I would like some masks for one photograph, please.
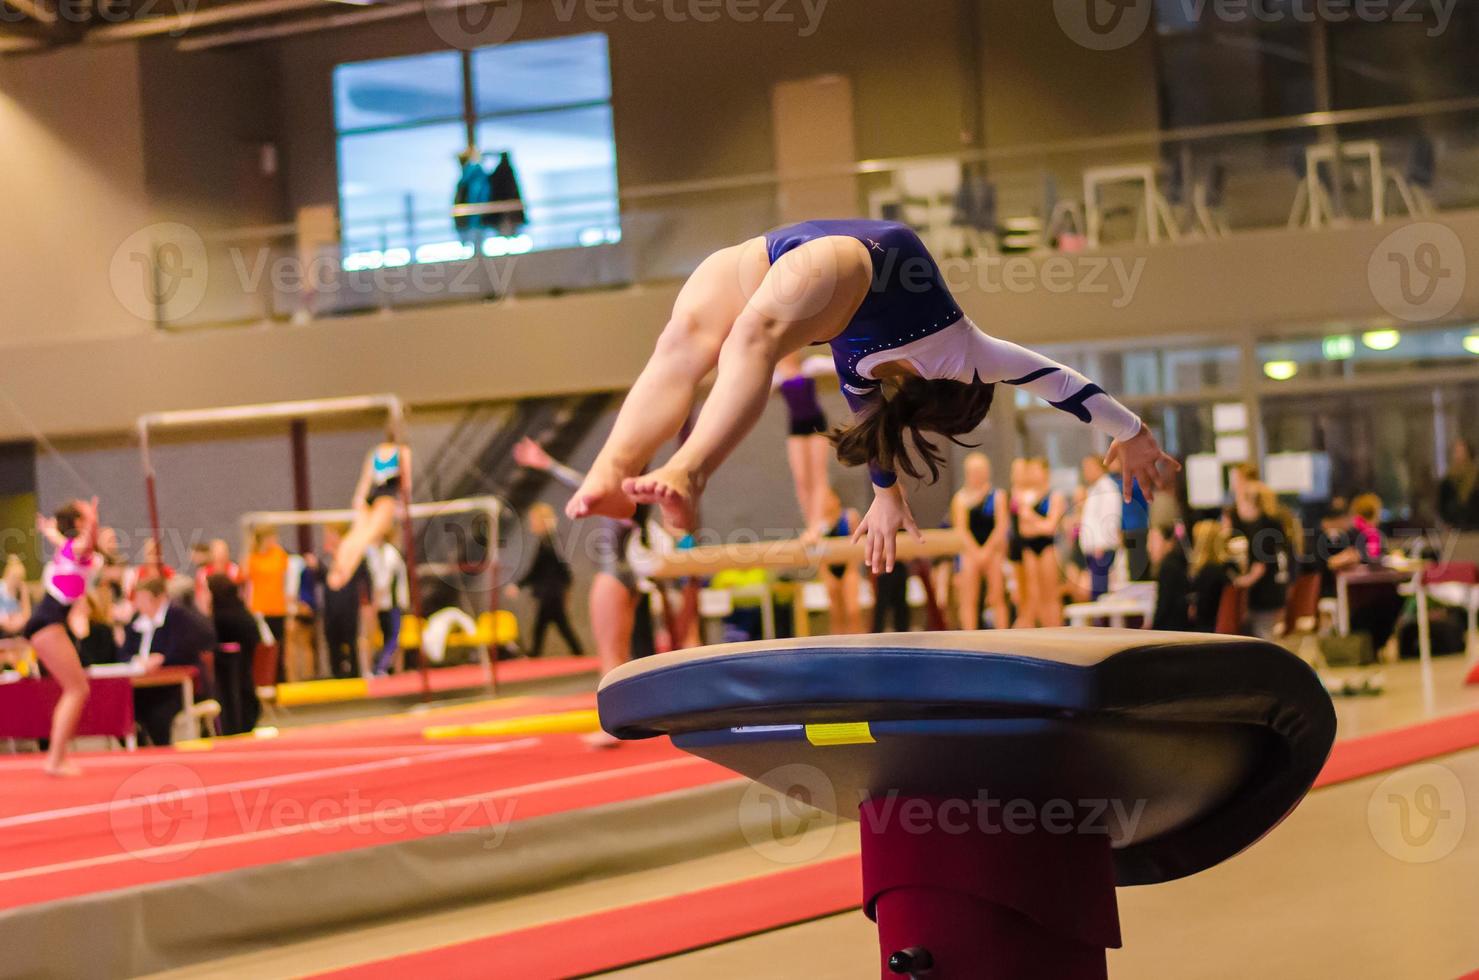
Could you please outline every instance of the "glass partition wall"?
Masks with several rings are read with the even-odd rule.
[[[1312,505],[1371,491],[1381,496],[1389,517],[1418,526],[1434,526],[1438,483],[1446,472],[1451,444],[1460,437],[1479,442],[1479,324],[1459,323],[1419,327],[1374,322],[1341,324],[1330,330],[1293,326],[1238,344],[1154,339],[1044,348],[1044,352],[1084,372],[1135,410],[1157,431],[1169,452],[1178,457],[1213,456],[1224,464],[1309,453],[1320,460],[1321,485],[1303,497]],[[1010,434],[989,444],[999,467],[1014,455],[1045,455],[1066,488],[1081,457],[1104,452],[1108,440],[1020,391],[994,424]],[[1219,419],[1229,409],[1246,423],[1230,431]]]

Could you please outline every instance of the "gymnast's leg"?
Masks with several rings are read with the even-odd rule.
[[[394,524],[400,500],[391,496],[382,496],[375,499],[369,506],[358,509],[351,528],[342,538],[335,555],[328,581],[331,588],[342,588],[359,565],[369,547],[384,538]]]
[[[62,692],[54,708],[45,771],[51,775],[72,776],[79,773],[78,767],[67,759],[69,743],[75,735],[89,691],[89,680],[65,626],[59,622],[40,629],[32,638],[32,647],[49,675],[58,682]]]
[[[633,501],[659,504],[669,525],[682,530],[694,529],[696,503],[708,478],[760,417],[769,394],[774,367],[782,355],[836,335],[846,326],[864,299],[872,280],[872,264],[865,247],[856,239],[835,236],[813,240],[782,256],[771,268],[724,341],[719,353],[717,378],[689,437],[665,465],[649,474],[624,480],[622,488]]]
[[[957,576],[958,618],[961,630],[973,630],[979,628],[979,618],[982,581],[985,573],[983,562],[988,559],[983,551],[961,554],[961,568]]]
[[[718,362],[721,348],[751,295],[764,278],[769,264],[764,238],[757,238],[715,253],[704,260],[681,289],[671,316],[648,363],[626,397],[609,438],[565,509],[571,518],[602,515],[624,519],[633,513],[634,504],[622,490],[622,480],[640,473],[663,443],[675,436],[687,418],[699,384]]]

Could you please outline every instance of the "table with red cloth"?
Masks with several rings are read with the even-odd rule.
[[[178,685],[183,688],[185,708],[191,706],[197,671],[190,667],[166,667],[149,673],[119,676],[89,676],[90,692],[79,723],[77,736],[105,736],[118,738],[131,748],[135,743],[133,688]],[[43,739],[49,737],[53,711],[61,693],[59,684],[54,679],[32,677],[0,684],[0,739]]]

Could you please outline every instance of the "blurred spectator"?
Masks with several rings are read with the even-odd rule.
[[[1155,568],[1157,588],[1155,609],[1150,626],[1156,630],[1187,631],[1191,626],[1189,611],[1189,570],[1185,552],[1172,527],[1157,525],[1150,530],[1147,543],[1149,556]]]
[[[318,672],[317,615],[321,566],[317,555],[310,552],[302,556],[290,555],[288,575],[289,612],[285,655],[288,659],[288,676],[290,680],[304,680],[316,677]]]
[[[454,192],[454,207],[487,205],[491,199],[490,175],[482,160],[482,155],[476,146],[471,145],[458,154],[459,176]],[[454,225],[460,240],[477,251],[481,250],[488,216],[481,214],[454,214]]]
[[[131,598],[141,583],[158,577],[168,584],[177,574],[176,570],[163,561],[158,541],[151,537],[145,540],[142,561],[137,566],[133,567],[125,577],[125,591]]]
[[[210,623],[191,607],[168,601],[164,580],[155,576],[139,583],[133,598],[139,614],[127,630],[123,653],[126,659],[141,658],[149,671],[176,666],[200,668],[203,655],[214,650],[216,643],[215,633]],[[180,686],[168,685],[159,687],[141,687],[134,690],[135,716],[149,743],[159,746],[171,744],[172,722],[184,707]],[[202,677],[196,688],[203,696],[206,692],[206,678]]]
[[[217,538],[210,541],[210,560],[207,571],[211,574],[226,574],[234,581],[240,584],[242,580],[240,569],[231,556],[231,549],[229,543],[224,539]]]
[[[583,647],[569,621],[567,605],[572,578],[570,567],[559,551],[554,535],[557,524],[555,512],[548,504],[537,503],[530,506],[527,516],[529,534],[538,541],[535,557],[517,586],[510,586],[510,593],[515,596],[520,589],[527,590],[535,600],[537,609],[530,636],[529,657],[541,657],[546,632],[551,625],[555,627],[573,655],[584,655]]]
[[[0,638],[17,636],[31,615],[30,595],[26,583],[26,569],[19,556],[12,554],[6,557],[3,574],[0,578]]]
[[[1069,544],[1064,560],[1063,572],[1064,576],[1063,602],[1072,603],[1091,601],[1095,597],[1092,592],[1093,576],[1081,542],[1084,506],[1087,496],[1086,488],[1081,484],[1075,488],[1069,510],[1064,521],[1065,536]]]
[[[1199,632],[1215,632],[1223,592],[1237,572],[1228,550],[1228,536],[1220,521],[1204,520],[1194,525],[1192,555],[1189,572],[1191,577],[1190,586],[1195,608],[1194,627]]]
[[[216,670],[217,694],[222,707],[221,722],[223,735],[239,734],[251,731],[255,728],[260,712],[253,676],[253,660],[262,636],[258,623],[243,601],[236,583],[230,576],[223,573],[214,573],[207,578],[213,625],[217,643]]]
[[[322,618],[331,674],[337,678],[359,676],[359,624],[360,608],[370,588],[368,570],[365,563],[361,563],[342,589],[332,589],[324,581],[322,596]],[[332,555],[336,552],[348,525],[332,525],[324,529],[324,546],[327,554]]]
[[[243,583],[240,567],[232,560],[230,546],[226,540],[218,538],[210,541],[206,546],[206,557],[203,563],[197,565],[195,577],[196,589],[195,593],[197,609],[205,615],[210,616],[210,593],[207,583],[209,576],[223,573],[239,586]]]
[[[209,542],[199,541],[191,545],[187,573],[192,583],[192,595],[195,608],[204,615],[209,616],[209,593],[207,585],[207,579],[210,573],[209,568],[211,558]]]
[[[892,571],[882,572],[874,576],[875,600],[873,614],[872,632],[879,633],[891,631],[906,632],[911,629],[910,612],[908,601],[908,581],[911,567],[908,562],[898,561]]]
[[[1091,599],[1097,599],[1109,590],[1109,573],[1121,545],[1124,515],[1122,484],[1112,477],[1099,457],[1090,455],[1083,458],[1081,467],[1085,496],[1078,538],[1090,576]]]
[[[1320,528],[1311,548],[1300,564],[1303,569],[1321,575],[1321,596],[1326,598],[1336,596],[1336,575],[1362,563],[1363,559],[1360,551],[1355,545],[1352,534],[1351,515],[1346,511],[1343,500],[1336,500],[1331,503],[1331,508],[1320,521]]]
[[[1132,581],[1146,581],[1152,575],[1147,544],[1150,523],[1148,503],[1138,483],[1133,485],[1131,499],[1128,503],[1123,503],[1123,478],[1119,461],[1115,460],[1110,471],[1121,501],[1121,536],[1127,559],[1128,574]]]
[[[483,165],[489,172],[489,195],[491,202],[502,205],[512,205],[511,209],[488,215],[483,224],[501,236],[508,237],[516,235],[527,222],[520,186],[510,152],[504,149],[496,155],[496,162],[492,153],[484,153]]]
[[[1375,493],[1366,493],[1357,496],[1352,500],[1350,508],[1350,519],[1352,543],[1359,551],[1362,561],[1370,563],[1379,562],[1385,551],[1383,540],[1379,525],[1383,506],[1381,499]]]
[[[1278,515],[1265,510],[1266,499],[1256,466],[1244,464],[1233,469],[1231,482],[1234,498],[1231,520],[1234,535],[1246,541],[1247,568],[1234,582],[1248,591],[1249,618],[1248,629],[1254,636],[1272,639],[1276,625],[1280,622],[1285,601],[1289,545],[1284,523]]]
[[[118,662],[120,649],[114,618],[114,605],[111,592],[106,586],[98,586],[88,591],[79,605],[83,611],[74,622],[78,655],[84,666]]]
[[[1472,445],[1465,437],[1454,440],[1450,448],[1448,471],[1439,486],[1438,512],[1440,520],[1447,527],[1458,530],[1479,530],[1479,469],[1475,463]]]
[[[374,669],[377,674],[389,674],[398,651],[402,617],[409,604],[409,588],[406,565],[401,554],[391,542],[395,532],[393,528],[381,542],[367,549],[364,562],[368,569],[371,599],[382,635],[382,646],[375,660]]]
[[[247,590],[246,603],[251,612],[262,617],[280,652],[284,649],[287,596],[288,554],[280,544],[276,528],[263,526],[255,532],[253,549],[247,560],[246,575]],[[285,655],[279,657],[279,680],[284,679]]]

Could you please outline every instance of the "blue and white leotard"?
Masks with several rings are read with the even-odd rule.
[[[966,319],[947,287],[937,264],[913,229],[902,223],[862,219],[808,221],[775,229],[765,235],[770,262],[812,240],[834,236],[855,238],[866,247],[873,262],[872,285],[855,314],[841,333],[829,341],[845,398],[854,412],[864,409],[881,387],[871,371],[880,364],[907,359],[924,379],[1017,385],[1116,439],[1129,439],[1140,431],[1141,420],[1078,372],[1016,344],[988,336]],[[897,482],[894,473],[870,466],[875,485],[886,488]]]

